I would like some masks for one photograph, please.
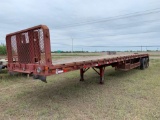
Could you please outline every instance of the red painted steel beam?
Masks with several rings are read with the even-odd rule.
[[[52,65],[52,61],[50,43],[50,35],[48,27],[45,25],[39,25],[34,27],[33,27],[6,35],[7,54],[8,56],[8,70],[11,71],[15,71],[25,73],[32,73],[36,75],[45,76],[47,76],[55,74],[60,74],[66,72],[77,70],[80,70],[80,76],[83,81],[84,77],[84,73],[91,67],[95,67],[99,69],[99,73],[98,71],[96,71],[100,76],[100,83],[104,83],[104,67],[109,66],[118,67],[115,65],[119,65],[119,63],[122,63],[129,60],[132,62],[136,59],[146,58],[150,58],[148,54],[140,54],[123,56],[123,55],[119,57],[105,58],[93,60],[89,60],[78,62],[73,62],[69,63]],[[134,64],[129,67],[133,68],[139,65],[140,64]],[[27,54],[28,50],[30,52]],[[26,41],[29,39],[29,42]],[[13,53],[18,52],[15,54]]]
[[[104,76],[105,66],[104,68],[103,66],[99,68],[100,72],[100,84],[104,84]]]

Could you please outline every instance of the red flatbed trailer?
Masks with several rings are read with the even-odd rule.
[[[10,74],[14,73],[15,72],[23,73],[32,74],[34,79],[39,79],[45,82],[46,82],[46,76],[49,76],[55,74],[59,74],[67,72],[76,70],[80,70],[80,81],[84,81],[84,73],[90,68],[92,68],[99,74],[100,78],[100,83],[103,84],[104,82],[104,73],[105,67],[110,66],[115,67],[116,70],[124,70],[126,71],[135,68],[139,67],[140,69],[144,69],[148,67],[149,65],[149,55],[147,54],[140,54],[118,55],[113,55],[94,57],[89,59],[79,60],[75,60],[73,59],[67,62],[58,62],[54,63],[52,60],[50,44],[50,35],[48,27],[44,25],[41,25],[23,30],[13,33],[6,35],[6,41],[8,60],[8,70]]]

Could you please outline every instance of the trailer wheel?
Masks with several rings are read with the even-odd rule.
[[[149,58],[146,58],[145,61],[146,61],[145,64],[145,68],[148,68],[149,66]]]
[[[140,69],[143,70],[144,70],[146,66],[146,62],[145,58],[141,58],[140,63]]]

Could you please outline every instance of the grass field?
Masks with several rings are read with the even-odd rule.
[[[102,120],[160,120],[160,56],[151,56],[150,65],[149,69],[143,70],[135,69],[127,72],[117,71],[110,67],[107,67],[105,73],[105,85],[99,85],[98,83],[99,77],[93,70],[89,70],[85,75],[85,82],[79,82],[79,71],[70,72],[59,75],[54,75],[47,78],[48,83],[46,84],[40,81],[32,80],[32,78],[27,79],[27,76],[9,76],[5,74],[8,71],[3,71],[1,74],[2,78],[0,80],[0,119],[3,120],[9,119],[14,120],[22,119],[26,120],[30,119],[31,120],[37,119],[38,120],[54,119],[81,120],[91,120],[89,119]]]

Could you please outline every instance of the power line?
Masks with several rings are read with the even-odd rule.
[[[98,20],[92,21],[83,22],[79,23],[69,24],[64,26],[56,27],[55,28],[57,29],[60,28],[58,29],[63,28],[74,27],[84,25],[93,24],[103,22],[108,22],[108,21],[121,19],[133,17],[138,16],[146,15],[155,13],[159,13],[160,12],[160,8],[155,8],[157,9],[148,10],[140,12],[136,12],[122,15],[111,17],[106,18]]]
[[[97,37],[101,38],[105,37],[103,38],[112,36],[116,37],[114,36],[124,36],[128,35],[141,34],[151,33],[155,33],[160,32],[160,31],[144,31],[146,32],[134,33],[130,33],[124,34],[114,35],[116,34],[108,35],[107,34],[104,36],[91,36],[87,37],[75,38],[73,39],[84,39],[97,38]],[[55,40],[68,40],[66,39],[52,39]]]
[[[155,20],[142,21],[140,23],[136,23],[136,24],[140,24],[140,23],[151,23],[156,21],[160,19],[155,19]],[[129,28],[130,26],[120,27],[119,29]],[[66,39],[54,39],[54,40],[66,40]],[[121,25],[118,25],[118,26],[127,25],[127,24],[121,24]],[[91,31],[99,31],[99,30],[92,30],[90,31],[91,32]],[[76,39],[83,39],[83,38],[76,38]],[[109,35],[109,36],[115,36],[115,35]],[[136,27],[136,26],[131,26],[131,27]],[[79,31],[79,32],[83,32],[83,31]],[[104,28],[104,27],[101,27],[101,28]],[[87,37],[87,38],[90,38],[90,37]],[[160,11],[158,11],[159,13]],[[86,33],[87,31],[85,31]],[[155,9],[154,9],[155,10]],[[157,12],[157,11],[156,12]],[[153,12],[152,13],[153,13]],[[158,21],[159,22],[159,21]],[[117,26],[116,26],[117,27]],[[89,32],[89,31],[88,32]],[[85,39],[86,39],[86,38]]]
[[[160,22],[160,19],[155,19],[153,20],[142,21],[133,23],[132,24],[148,23]],[[122,29],[132,27],[136,27],[140,25],[132,26],[125,26],[123,25],[129,25],[127,24],[118,24],[120,25],[112,26],[112,28],[117,27],[119,27],[121,28],[119,28],[117,29]],[[96,31],[92,29],[94,28],[90,29],[84,29],[77,32],[87,32],[94,31]],[[102,28],[107,28],[105,27],[99,27]],[[123,26],[125,27],[121,27],[120,27],[121,26]],[[140,24],[142,25],[144,24]],[[96,30],[97,30],[97,29],[96,28]],[[87,30],[88,31],[86,31],[86,30]]]
[[[143,45],[139,46],[141,45],[128,46],[93,46],[79,45],[75,45],[73,46],[86,47],[160,47],[160,45],[147,45],[141,46]],[[54,44],[65,45],[70,46],[72,45],[66,44],[56,43],[52,43],[50,44]]]
[[[121,27],[119,26],[128,25],[126,24],[115,25],[117,26],[115,27],[120,27],[115,30],[119,29],[130,28],[131,28],[139,26],[140,26],[144,25],[140,23],[146,23],[144,24],[148,23],[151,24],[149,23],[160,22],[159,20],[160,20],[160,19],[154,19],[155,20],[142,21],[134,23],[135,24],[139,24],[141,25],[131,26],[127,26]],[[96,31],[100,32],[104,32],[106,30],[103,29],[103,31],[101,29],[101,31],[98,29],[93,29],[95,30],[91,29],[87,29],[87,31],[85,29],[83,30],[78,31],[78,33],[82,32],[80,33],[85,32],[91,32]],[[107,27],[99,27],[102,28],[106,28]],[[64,38],[63,38],[61,39],[66,39]],[[112,26],[112,28],[113,28],[113,27]],[[57,39],[58,39],[58,38],[57,37]]]
[[[88,47],[160,47],[160,45],[152,46],[148,46],[144,45],[146,46],[85,46]]]

